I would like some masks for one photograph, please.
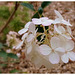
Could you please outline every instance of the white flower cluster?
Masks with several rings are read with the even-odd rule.
[[[22,40],[18,46],[17,47],[17,48],[21,47],[23,43],[25,44],[25,48],[26,52],[25,52],[27,57],[31,59],[36,65],[39,64],[38,67],[41,64],[50,66],[48,65],[50,64],[58,64],[60,62],[68,63],[70,59],[70,61],[75,61],[75,53],[71,50],[74,50],[74,41],[72,39],[73,35],[72,37],[72,34],[70,26],[72,26],[69,22],[69,21],[64,20],[61,14],[56,10],[54,10],[56,15],[58,16],[56,17],[59,17],[54,20],[50,19],[46,17],[42,17],[38,19],[39,18],[33,18],[32,21],[27,23],[24,28],[19,31],[18,33],[21,35],[23,35],[21,39],[22,39]],[[43,27],[44,31],[44,33],[38,32],[37,33],[38,29],[36,29],[36,26],[39,25]],[[38,35],[39,37],[41,34],[41,39],[39,42],[37,39]],[[45,26],[48,26],[48,28],[46,31]]]
[[[7,40],[6,40],[6,43],[8,45],[9,48],[6,50],[7,53],[13,53],[16,54],[19,57],[21,56],[22,47],[19,47],[19,49],[17,51],[15,49],[17,49],[17,45],[19,45],[19,43],[22,41],[19,39],[19,37],[18,38],[19,34],[17,32],[14,31],[11,31],[7,34]],[[20,51],[20,54],[19,51]],[[10,48],[10,47],[12,47]],[[21,51],[20,51],[21,50]]]
[[[11,31],[7,34],[7,38],[6,43],[8,46],[8,47],[12,46],[13,49],[17,47],[16,46],[22,41],[18,38],[16,37],[20,35],[17,34],[17,32]]]

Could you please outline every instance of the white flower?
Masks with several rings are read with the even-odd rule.
[[[73,61],[75,61],[75,54],[72,50],[74,49],[74,42],[71,40],[66,40],[68,39],[64,40],[62,39],[64,43],[63,45],[62,43],[63,49],[64,47],[65,52],[61,57],[61,58],[64,63],[68,63],[69,61],[69,59]]]
[[[58,26],[58,28],[55,24],[54,27],[54,28],[57,33],[63,36],[68,39],[72,39],[71,36],[71,29],[68,25],[67,27],[67,30],[64,30],[66,29],[62,26]]]
[[[45,44],[40,46],[39,48],[41,49],[39,50],[41,54],[49,57],[49,61],[53,64],[55,64],[59,63],[60,58],[58,52],[64,52],[64,50],[61,46],[61,40],[57,37],[52,37],[50,41],[51,45],[51,46],[50,48],[47,44],[46,46]]]
[[[24,40],[25,40],[25,39],[28,35],[28,33],[25,33],[22,37],[21,39]]]
[[[35,51],[39,48],[38,43],[37,45],[35,41],[31,41],[33,42],[28,43],[26,47],[27,47],[27,54],[29,54]]]
[[[32,21],[34,24],[38,25],[42,24],[44,26],[48,26],[52,24],[53,22],[53,20],[47,18],[47,17],[43,17],[38,19],[37,18],[33,18]]]
[[[35,25],[33,24],[32,23],[29,27],[29,32],[30,32],[32,33],[28,35],[26,40],[28,41],[26,42],[30,42],[33,41],[36,36],[37,28],[35,31]]]
[[[29,26],[29,32],[30,32],[30,34],[29,33],[26,39],[27,54],[29,54],[32,50],[34,45],[36,47],[36,32],[37,32],[37,29],[35,28],[35,25],[34,24],[32,24]],[[36,30],[35,30],[36,29]]]
[[[21,29],[18,33],[21,35],[28,31],[29,25],[33,24],[31,23],[33,22],[28,22],[23,29]]]
[[[58,19],[57,17],[53,23],[55,24],[60,23],[70,26],[72,26],[69,22],[69,20],[67,23],[67,21],[63,19],[62,15],[56,10],[54,10],[56,15],[58,16]]]
[[[17,32],[11,31],[10,30],[9,35],[17,36],[19,34]]]
[[[24,42],[25,38],[27,38],[27,42],[30,42],[36,34],[34,31],[35,30],[35,25],[32,22],[29,22],[25,25],[25,28],[21,29],[18,33],[21,35],[24,34],[22,37],[22,38],[21,37],[22,41],[16,46],[16,49],[19,49],[23,45],[23,42]],[[32,32],[32,34],[29,34],[29,32]],[[28,33],[26,33],[28,31]],[[29,31],[28,30],[29,30]],[[28,34],[29,34],[29,35]]]
[[[10,31],[8,35],[7,33],[7,38],[6,42],[8,46],[12,46],[12,49],[15,49],[17,45],[20,45],[18,44],[22,41],[18,38],[17,37],[17,33],[12,31]]]

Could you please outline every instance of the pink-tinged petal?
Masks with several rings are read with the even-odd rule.
[[[67,27],[67,30],[70,35],[72,34],[71,29],[68,25]]]
[[[58,64],[60,59],[58,54],[54,52],[52,52],[49,57],[49,61],[53,64]]]
[[[25,28],[29,28],[29,25],[33,23],[32,22],[28,22],[25,26]]]
[[[61,60],[65,63],[68,63],[69,62],[69,58],[67,54],[65,54],[61,56]]]
[[[57,37],[52,37],[50,41],[50,43],[53,50],[54,48],[54,50],[59,47],[60,47],[61,43],[60,39]]]
[[[61,35],[68,39],[73,39],[69,36],[71,35],[63,34]]]
[[[47,20],[43,22],[42,23],[43,26],[48,26],[52,24],[53,22],[53,20]]]
[[[75,53],[71,51],[72,52],[69,52],[67,53],[70,59],[70,60],[75,61]]]
[[[24,40],[28,35],[28,33],[26,33],[22,36],[22,40]]]
[[[44,44],[45,45],[42,45],[39,47],[40,51],[41,54],[44,55],[49,55],[51,52],[51,48],[48,46]]]
[[[65,20],[62,20],[62,23],[68,26],[72,26],[70,23]]]
[[[54,28],[57,33],[62,34],[62,33],[55,24],[54,27]]]
[[[24,28],[22,29],[18,32],[20,35],[21,35],[28,31],[29,30]]]
[[[44,20],[48,20],[48,17],[42,17],[39,19]]]
[[[59,47],[54,50],[60,52],[65,52],[65,49],[61,47]]]
[[[34,24],[39,24],[37,25],[41,24],[41,20],[36,18],[33,18],[32,21]]]
[[[31,42],[34,38],[34,36],[35,35],[32,34],[28,35],[27,40],[27,42]]]
[[[30,45],[27,49],[27,54],[29,54],[32,50],[32,45]]]
[[[61,19],[63,19],[62,15],[56,10],[54,10],[55,14]]]
[[[23,40],[22,43],[21,41],[15,49],[19,49],[23,44]]]
[[[67,40],[65,43],[65,47],[67,51],[69,51],[73,50],[75,45],[74,43],[75,42],[71,40]]]

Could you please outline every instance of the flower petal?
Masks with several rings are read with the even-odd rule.
[[[66,50],[69,51],[73,50],[74,48],[74,42],[71,40],[67,40],[65,43]]]
[[[53,22],[53,20],[46,20],[43,22],[42,23],[43,26],[48,26],[52,24]]]
[[[41,20],[36,18],[33,18],[32,21],[34,24],[39,24],[37,25],[41,24]]]
[[[72,26],[70,23],[65,20],[62,20],[62,23],[68,26]]]
[[[28,33],[25,33],[22,37],[21,39],[24,40],[28,35]]]
[[[57,33],[62,34],[62,33],[55,24],[54,27],[54,28]]]
[[[30,45],[27,49],[27,54],[29,54],[32,50],[32,45]]]
[[[33,40],[34,36],[35,35],[32,34],[28,35],[27,40],[27,42],[31,42]]]
[[[22,29],[18,32],[20,35],[21,35],[28,31],[29,30],[24,28]]]
[[[65,34],[63,34],[61,35],[68,39],[73,39],[69,36],[71,35]]]
[[[32,22],[28,22],[25,26],[25,28],[29,28],[29,27]]]
[[[29,27],[29,31],[33,33],[33,35],[35,31],[35,27],[34,23],[31,23]]]
[[[65,63],[68,63],[69,59],[68,55],[66,54],[65,54],[61,56],[61,60]]]
[[[38,48],[40,49],[40,53],[44,55],[49,55],[51,52],[51,48],[49,46],[45,45],[42,45]]]
[[[72,52],[69,52],[67,53],[70,59],[70,60],[75,61],[75,53],[71,51]]]
[[[49,61],[53,64],[58,64],[60,59],[58,54],[54,52],[52,52],[49,57]]]
[[[62,15],[56,10],[54,10],[55,14],[61,19],[63,19]]]
[[[66,32],[64,27],[62,26],[58,26],[58,28],[61,33],[65,33]]]
[[[61,43],[60,39],[57,37],[52,37],[50,41],[50,42],[52,49],[56,49],[56,48],[60,47]]]
[[[40,20],[48,20],[48,17],[41,17]]]
[[[65,49],[61,47],[59,47],[54,50],[60,52],[65,52]]]
[[[54,24],[56,24],[61,23],[61,19],[60,18],[56,18],[53,23]]]

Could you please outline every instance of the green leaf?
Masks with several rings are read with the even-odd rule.
[[[21,5],[22,5],[34,11],[35,11],[35,10],[32,4],[26,3],[21,3]]]
[[[17,55],[12,53],[8,53],[8,57],[16,59],[18,59]]]
[[[1,42],[0,45],[0,49],[3,48],[3,44]]]
[[[33,16],[32,18],[40,18],[39,14],[40,15],[37,11]],[[43,14],[41,17],[44,17]]]
[[[0,73],[3,73],[1,71],[0,69]]]
[[[40,18],[39,14],[38,13],[37,11],[33,16],[32,18]]]
[[[43,11],[42,7],[39,7],[38,10],[39,14],[42,14],[43,12]]]
[[[15,69],[14,69],[9,72],[12,73],[21,72],[19,70]]]
[[[7,58],[7,53],[3,50],[1,50],[0,53],[0,57]]]
[[[0,64],[0,67],[4,68],[2,67],[7,67],[7,64]]]
[[[44,8],[50,4],[52,2],[48,1],[44,1],[43,3],[42,1],[41,7]]]

